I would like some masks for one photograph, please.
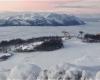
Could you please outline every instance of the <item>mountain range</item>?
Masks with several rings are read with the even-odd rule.
[[[63,14],[53,13],[18,13],[20,14],[16,14],[8,15],[8,16],[4,14],[5,15],[0,15],[0,26],[66,26],[77,25],[81,25],[85,24],[84,21],[83,21],[77,17],[72,15]]]

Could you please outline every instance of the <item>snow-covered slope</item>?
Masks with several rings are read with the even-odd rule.
[[[5,15],[2,16],[1,14],[0,21],[0,26],[63,26],[76,25],[80,25],[84,24],[84,21],[81,20],[77,17],[70,15],[65,14],[51,13],[25,13],[21,14],[22,13],[14,15],[10,16],[12,15],[8,16],[3,16]]]
[[[19,78],[19,77],[23,79],[23,78],[27,73],[25,72],[31,73],[31,70],[37,69],[31,67],[30,64],[34,64],[38,67],[38,66],[41,67],[42,71],[38,77],[40,79],[41,77],[41,80],[47,79],[47,76],[45,75],[49,75],[49,80],[54,77],[56,78],[55,80],[59,78],[60,80],[59,75],[61,78],[63,75],[63,79],[64,80],[69,78],[73,78],[71,79],[74,80],[75,76],[76,75],[81,72],[83,76],[81,80],[96,80],[100,80],[100,43],[83,43],[81,40],[75,38],[68,40],[64,41],[64,48],[63,48],[59,50],[48,52],[34,52],[28,53],[28,52],[24,54],[22,53],[14,53],[14,55],[7,60],[5,61],[1,61],[0,64],[0,80],[5,80],[15,78]],[[67,31],[71,33],[69,34],[77,35],[79,31],[83,31],[86,33],[100,33],[100,22],[87,22],[87,24],[86,25],[72,26],[68,27],[64,26],[58,27],[29,27],[31,26],[25,27],[26,26],[20,27],[0,27],[0,41],[3,40],[9,40],[19,38],[26,39],[34,37],[47,36],[56,35],[60,36],[64,34],[60,33],[63,31]],[[66,70],[64,75],[59,71],[64,71],[62,70]],[[17,73],[26,73],[22,76],[21,76]],[[29,77],[29,76],[31,77],[30,75],[26,75]],[[34,78],[33,76],[31,79]],[[22,66],[21,67],[21,68],[18,67]],[[49,71],[50,73],[47,72]],[[31,65],[33,66],[35,65]],[[32,72],[34,72],[33,70]],[[85,75],[85,79],[84,78]],[[26,65],[23,65],[24,64]]]

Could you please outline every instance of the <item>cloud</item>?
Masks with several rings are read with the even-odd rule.
[[[83,1],[80,0],[78,1],[76,1],[72,3],[70,2],[71,3],[64,2],[60,2],[62,3],[58,2],[60,3],[56,2],[52,5],[56,8],[100,8],[100,0],[81,0]]]
[[[0,0],[0,11],[46,11],[61,12],[76,13],[97,13],[95,12],[100,13],[100,0]]]

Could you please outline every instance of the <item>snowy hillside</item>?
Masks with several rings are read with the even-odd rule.
[[[13,15],[15,14],[6,16],[4,15],[0,15],[0,26],[63,26],[76,25],[80,25],[84,24],[84,21],[80,20],[79,18],[72,15],[63,14],[53,13],[20,13],[18,14],[17,14]]]
[[[73,39],[65,40],[63,42],[65,47],[58,50],[52,51],[43,51],[31,52],[21,53],[15,52],[11,52],[4,54],[5,53],[0,53],[0,57],[7,56],[8,58],[4,61],[1,60],[0,63],[0,80],[52,80],[50,79],[59,80],[100,80],[100,43],[85,43],[81,41],[82,40],[75,38],[71,38]],[[75,36],[79,34],[79,31],[83,31],[86,33],[90,33],[94,34],[100,33],[100,21],[94,21],[88,20],[90,21],[87,21],[86,25],[73,26],[65,27],[67,26],[55,27],[36,27],[26,26],[16,27],[18,26],[12,27],[5,27],[1,26],[0,29],[0,41],[5,40],[18,39],[16,38],[27,39],[36,37],[51,36],[63,36],[62,31],[66,31],[70,33],[71,35],[75,35]],[[53,18],[54,20],[57,18],[55,18],[51,15],[48,14],[46,17],[48,17],[51,22]],[[30,14],[26,16],[28,18],[22,17],[27,20],[34,18],[29,18]],[[57,21],[57,22],[62,23],[62,21],[58,20],[63,18],[59,18]],[[33,45],[40,44],[41,44],[41,42],[37,43],[36,43]],[[4,20],[0,20],[3,22],[4,22]],[[3,19],[3,16],[0,18]],[[87,20],[87,18],[83,19],[86,20]],[[13,16],[11,15],[9,14],[9,16]],[[30,44],[29,47],[31,48]],[[17,13],[16,17],[18,15]],[[55,17],[57,17],[56,14]],[[20,15],[19,19],[21,17]],[[48,23],[50,23],[49,20]],[[22,45],[21,47],[23,48]],[[44,14],[42,15],[44,16]],[[7,16],[6,17],[7,19]],[[25,50],[25,47],[24,48]]]

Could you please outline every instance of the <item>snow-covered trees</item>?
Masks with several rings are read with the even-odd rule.
[[[98,73],[97,71],[96,78],[95,80],[100,80],[100,70]]]
[[[11,71],[7,79],[8,80],[36,80],[41,70],[41,68],[33,64],[20,64],[22,65],[15,66]]]
[[[27,64],[29,63],[25,64],[25,63],[14,67],[9,74],[7,78],[7,80],[100,80],[100,72],[97,72],[96,77],[92,75],[89,71],[87,71],[80,67],[75,65],[67,64],[61,65],[57,65],[47,69],[44,69],[44,70],[37,66],[33,64]],[[4,79],[5,80],[5,79],[6,78],[2,76],[1,78],[4,78]]]
[[[54,67],[47,70],[43,70],[40,74],[38,78],[40,80],[93,80],[93,78],[92,78],[90,73],[84,70],[83,70],[80,68],[73,65],[67,64],[65,64],[61,66],[58,65]]]

